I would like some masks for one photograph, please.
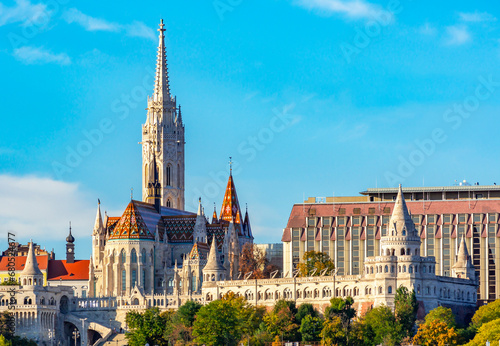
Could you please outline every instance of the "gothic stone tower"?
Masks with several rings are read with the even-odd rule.
[[[184,155],[184,127],[181,114],[181,106],[177,107],[176,98],[171,95],[170,91],[165,44],[164,25],[162,19],[159,30],[159,40],[154,91],[152,97],[148,97],[147,119],[142,129],[143,165],[143,176],[142,189],[143,201],[148,202],[148,185],[153,182],[156,167],[159,177],[159,182],[161,186],[161,205],[182,210],[184,209],[184,174],[185,170]]]

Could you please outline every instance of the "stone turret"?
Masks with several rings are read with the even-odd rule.
[[[386,234],[381,239],[382,255],[389,256],[418,255],[420,247],[421,241],[407,208],[402,191],[401,185],[399,185],[399,189],[392,214],[388,224]]]
[[[456,263],[452,267],[452,276],[459,278],[462,278],[474,280],[476,279],[476,275],[475,268],[473,264],[469,255],[464,235],[462,237],[456,259]]]
[[[193,243],[199,242],[206,243],[207,243],[207,232],[206,225],[207,221],[204,215],[201,201],[200,197],[199,202],[199,203],[195,226],[194,225],[193,238]]]
[[[20,274],[20,279],[23,286],[27,285],[28,286],[43,286],[43,274],[39,268],[34,251],[33,243],[31,240],[29,244],[29,249],[27,257],[23,271]]]
[[[209,255],[207,261],[207,263],[204,268],[203,271],[204,282],[225,280],[225,275],[226,270],[222,264],[220,263],[215,236],[212,239]]]

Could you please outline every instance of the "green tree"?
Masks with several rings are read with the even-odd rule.
[[[309,315],[313,317],[318,317],[318,313],[312,304],[306,303],[303,304],[298,307],[298,311],[296,315],[296,320],[299,325],[305,316]]]
[[[343,327],[342,321],[339,316],[332,316],[326,320],[323,325],[323,328],[321,332],[322,344],[327,346],[340,345],[347,345],[347,334]]]
[[[318,341],[322,338],[320,336],[322,330],[323,324],[323,320],[318,317],[314,317],[309,314],[304,317],[301,321],[301,325],[299,331],[302,337],[302,341],[308,342],[309,341]]]
[[[283,340],[292,341],[296,341],[299,327],[300,327],[296,321],[297,310],[294,301],[280,300],[275,303],[274,309],[264,316],[263,320],[267,330],[272,336],[281,338]]]
[[[352,306],[354,302],[353,297],[349,297],[345,298],[332,298],[330,301],[330,305],[325,310],[325,316],[327,319],[337,315],[341,320],[344,329],[349,333],[352,319],[356,316],[356,310]]]
[[[330,301],[330,305],[325,310],[324,315],[326,319],[321,336],[324,343],[333,345],[338,344],[347,345],[345,344],[350,344],[351,322],[356,315],[356,311],[352,306],[354,302],[352,297],[344,298],[332,298]]]
[[[374,341],[375,335],[372,329],[365,323],[364,319],[359,319],[353,323],[351,328],[350,337],[350,344],[357,346],[370,346],[374,345]]]
[[[7,339],[11,339],[14,335],[15,320],[13,314],[8,311],[5,311],[0,313],[0,334],[7,338]]]
[[[488,340],[492,343],[492,345],[500,339],[500,319],[495,319],[488,322],[483,323],[479,328],[477,333],[473,339],[466,344],[466,346],[484,346]]]
[[[309,251],[304,253],[303,257],[303,261],[299,263],[298,268],[300,276],[304,277],[311,276],[317,276],[321,275],[321,272],[326,269],[326,272],[330,272],[334,270],[335,266],[333,262],[330,258],[328,254],[321,252]]]
[[[244,298],[228,295],[222,299],[214,301],[202,307],[197,314],[193,326],[193,335],[197,343],[209,345],[237,345],[243,335],[252,333],[250,325],[254,324],[247,322],[252,319],[255,309],[248,304]]]
[[[0,333],[0,346],[12,346],[12,343],[2,335]]]
[[[180,306],[176,313],[174,318],[174,322],[178,323],[182,323],[185,327],[192,327],[197,313],[203,305],[197,302],[192,301],[188,301],[181,306]]]
[[[126,322],[130,330],[126,335],[130,345],[133,346],[142,346],[148,343],[152,345],[167,345],[167,340],[166,336],[169,336],[172,332],[172,313],[168,312],[160,313],[159,308],[152,308],[147,310],[143,313],[139,313],[134,311],[127,313]]]
[[[471,324],[476,330],[480,328],[483,324],[500,318],[500,299],[485,305],[481,306],[476,312],[473,317]]]
[[[452,328],[456,328],[456,322],[455,317],[451,309],[441,306],[438,307],[430,311],[425,317],[425,323],[430,323],[434,321],[444,322],[449,328],[454,327]]]
[[[371,332],[370,332],[373,337],[373,343],[377,345],[381,344],[386,345],[395,345],[400,341],[399,334],[400,326],[396,322],[396,318],[389,307],[382,305],[367,312],[364,318],[364,323]]]
[[[415,324],[416,318],[416,314],[418,309],[418,305],[414,289],[410,292],[405,286],[401,286],[396,290],[395,299],[394,303],[395,305],[394,313],[396,318],[396,322],[401,326],[401,339],[413,335],[413,331]]]

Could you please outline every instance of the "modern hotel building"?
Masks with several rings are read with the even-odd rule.
[[[421,239],[421,256],[434,256],[436,260],[436,275],[451,276],[451,268],[455,264],[461,236],[465,235],[468,248],[479,279],[478,300],[479,304],[500,298],[500,241],[499,224],[500,202],[500,185],[474,185],[470,186],[451,186],[403,188],[404,196],[412,217]],[[380,240],[386,231],[398,190],[397,188],[370,188],[356,196],[346,197],[311,197],[302,203],[294,205],[286,227],[283,232],[283,271],[286,276],[292,276],[296,266],[303,257],[304,252],[313,250],[328,253],[335,263],[338,270],[336,275],[355,275],[362,274],[366,257],[381,255]]]

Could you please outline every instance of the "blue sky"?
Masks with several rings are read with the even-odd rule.
[[[462,178],[483,184],[495,183],[500,165],[496,159],[500,103],[500,56],[499,3],[490,1],[424,1],[274,0],[270,1],[220,0],[201,2],[74,2],[69,0],[37,1],[0,1],[0,68],[2,72],[0,146],[0,225],[5,233],[11,229],[23,243],[30,238],[48,248],[54,247],[59,258],[64,255],[64,240],[70,220],[77,239],[77,257],[90,257],[90,237],[98,197],[110,215],[119,215],[130,199],[130,187],[140,196],[141,163],[140,126],[145,120],[146,95],[151,94],[157,43],[157,25],[163,17],[167,27],[167,45],[171,88],[182,108],[186,129],[186,208],[195,210],[195,201],[201,194],[206,209],[211,211],[214,201],[219,210],[227,178],[229,155],[236,161],[234,177],[242,208],[247,202],[257,242],[279,242],[292,205],[310,196],[354,195],[368,187],[449,185]]]

